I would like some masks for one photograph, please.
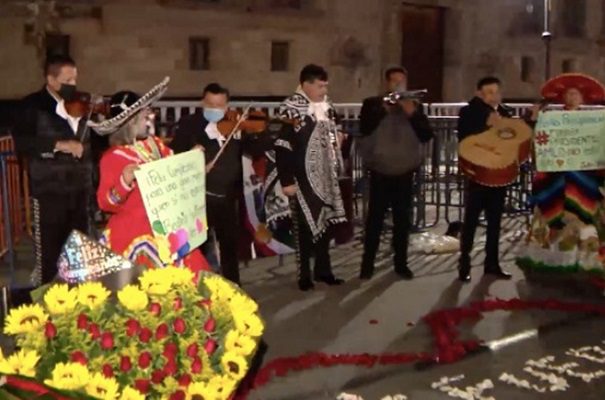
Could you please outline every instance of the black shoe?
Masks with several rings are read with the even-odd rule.
[[[496,278],[496,279],[509,280],[512,278],[512,274],[502,270],[499,266],[494,268],[486,268],[484,272],[485,275],[489,275]]]
[[[407,280],[411,280],[414,278],[414,274],[413,273],[408,267],[403,267],[405,268],[399,268],[395,269],[396,274],[400,276],[402,279]]]
[[[334,275],[326,275],[328,276],[320,277],[315,277],[315,281],[324,283],[330,286],[336,286],[344,284],[344,280],[336,278]]]
[[[314,285],[312,281],[309,279],[300,279],[298,282],[298,286],[301,291],[308,291],[312,289],[314,289]]]
[[[459,269],[458,278],[459,281],[465,283],[467,283],[471,281],[471,277],[470,273],[466,270]]]
[[[366,270],[362,269],[360,273],[359,278],[361,280],[368,280],[372,279],[373,275],[373,271]]]

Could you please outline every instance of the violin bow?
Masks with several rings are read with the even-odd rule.
[[[253,104],[249,104],[244,110],[242,114],[239,118],[236,124],[225,140],[225,142],[212,160],[206,167],[206,173],[209,173],[214,167],[216,163],[220,157],[224,152],[227,146],[239,128],[242,122],[246,119],[251,108]]]

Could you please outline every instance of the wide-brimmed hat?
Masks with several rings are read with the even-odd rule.
[[[147,107],[160,98],[166,92],[170,78],[165,76],[164,80],[154,87],[144,95],[133,102],[135,94],[127,91],[119,92],[112,97],[112,103],[110,106],[111,118],[100,122],[89,121],[88,125],[100,135],[107,135],[115,132],[141,110]]]
[[[565,73],[551,79],[544,84],[541,92],[543,97],[548,100],[560,103],[564,103],[564,94],[570,89],[574,88],[582,93],[585,103],[590,104],[597,104],[605,101],[605,87],[597,79],[587,75],[579,73]]]

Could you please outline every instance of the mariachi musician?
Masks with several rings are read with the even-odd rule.
[[[284,101],[279,109],[279,117],[287,121],[291,121],[290,129],[283,129],[280,136],[275,142],[276,164],[280,183],[284,194],[290,199],[291,216],[297,241],[298,286],[300,290],[307,291],[314,287],[313,280],[331,285],[340,285],[344,281],[333,276],[329,252],[329,245],[331,237],[330,227],[346,222],[346,214],[339,186],[339,177],[344,174],[344,166],[340,151],[339,138],[340,134],[334,107],[327,98],[328,73],[321,67],[316,65],[307,65],[301,71],[299,80],[300,85],[296,93]],[[311,277],[310,260],[313,254],[315,258],[314,273]]]
[[[266,121],[244,121],[243,116],[238,116],[227,110],[230,96],[228,89],[216,83],[211,83],[204,88],[202,96],[202,111],[181,118],[170,146],[177,154],[198,147],[204,150],[206,161],[206,203],[209,229],[214,232],[219,245],[220,268],[224,277],[239,285],[240,279],[238,257],[238,243],[240,235],[239,210],[241,194],[243,190],[242,161],[243,151],[255,153],[258,143],[254,139],[258,137],[253,134],[241,136],[241,131],[259,133],[265,130]],[[210,240],[202,245],[202,252],[212,261],[214,243]]]
[[[28,160],[33,202],[34,219],[33,224],[36,260],[31,280],[34,286],[52,281],[57,271],[57,261],[64,243],[72,230],[76,229],[85,233],[89,233],[89,220],[88,207],[91,196],[92,174],[91,152],[89,142],[90,133],[85,123],[93,110],[89,101],[81,101],[81,93],[76,92],[77,69],[74,60],[67,56],[55,55],[49,57],[46,61],[44,69],[46,84],[41,90],[26,97],[21,104],[14,129],[14,136],[17,153]]]
[[[470,281],[471,258],[470,253],[473,247],[474,237],[479,221],[480,214],[484,209],[487,222],[486,256],[484,263],[484,273],[503,279],[510,279],[511,275],[500,268],[499,261],[499,242],[501,221],[504,209],[507,188],[503,186],[495,187],[486,186],[475,181],[470,176],[465,187],[464,200],[464,218],[461,237],[461,256],[459,262],[459,280],[463,282]],[[458,124],[458,138],[460,142],[471,135],[480,134],[496,124],[499,119],[512,117],[510,110],[501,104],[501,81],[495,77],[485,77],[478,81],[476,96],[470,100],[468,105],[460,109]]]

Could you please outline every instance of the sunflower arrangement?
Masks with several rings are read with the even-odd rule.
[[[2,388],[18,399],[33,398],[22,393],[50,394],[52,398],[130,400],[156,399],[177,400],[197,399],[218,400],[230,398],[247,371],[264,329],[257,304],[232,284],[221,277],[210,273],[203,273],[196,286],[193,273],[186,269],[169,267],[145,271],[137,283],[126,286],[116,293],[112,293],[99,282],[89,282],[71,288],[64,284],[55,284],[44,294],[42,304],[26,305],[12,310],[5,321],[4,333],[15,338],[18,350],[8,357],[0,356],[0,373],[6,376],[6,383]]]

